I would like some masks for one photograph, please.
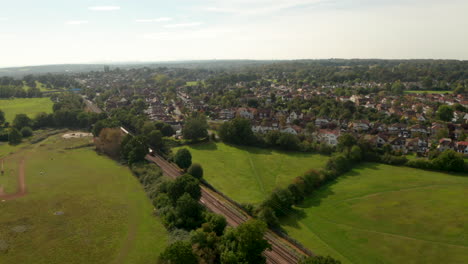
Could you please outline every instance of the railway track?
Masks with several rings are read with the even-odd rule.
[[[208,188],[202,185],[201,190],[202,194],[200,202],[212,212],[225,216],[227,223],[231,226],[235,227],[247,221],[251,217],[244,213],[243,210]],[[264,252],[268,263],[275,264],[284,264],[297,263],[302,256],[307,256],[307,254],[301,251],[268,229],[265,235],[265,239],[271,244],[272,248]],[[169,162],[157,155],[146,155],[147,160],[156,164],[162,169],[164,174],[172,178],[176,178],[184,173],[181,170],[173,164]]]
[[[201,185],[202,198],[199,201],[211,211],[218,214],[222,215],[226,218],[228,225],[235,227],[245,222],[251,218],[241,208],[217,194],[205,186]],[[309,255],[288,242],[271,231],[269,230],[265,233],[265,238],[271,245],[271,249],[264,252],[268,264],[291,264],[298,263],[299,259],[304,256],[308,256]],[[144,158],[147,160],[156,164],[162,169],[164,174],[172,178],[176,178],[184,173],[176,165],[169,162],[158,155],[148,155]],[[100,109],[89,100],[85,100],[86,105],[94,112],[100,113],[103,111]],[[129,131],[122,127],[120,128],[124,133],[132,135]]]

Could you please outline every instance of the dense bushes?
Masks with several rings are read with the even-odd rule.
[[[246,119],[240,118],[236,118],[231,121],[223,123],[220,128],[218,134],[222,141],[229,143],[240,145],[249,145],[255,143],[256,139],[252,131],[250,121]]]
[[[227,224],[226,219],[222,216],[206,212],[203,206],[198,201],[201,195],[201,191],[198,180],[191,175],[185,174],[172,181],[163,177],[160,168],[153,164],[135,163],[131,167],[133,173],[145,187],[148,194],[167,228],[171,231],[171,234],[176,234],[176,239],[159,257],[159,263],[265,263],[265,258],[262,254],[264,250],[271,247],[263,237],[267,226],[263,223],[252,219],[235,229],[229,229],[225,232]]]
[[[310,170],[302,176],[296,177],[293,182],[286,188],[279,188],[273,191],[270,195],[260,206],[257,211],[257,216],[262,220],[266,222],[269,226],[273,228],[278,226],[278,217],[287,215],[291,212],[292,206],[301,202],[305,197],[309,195],[318,188],[325,182],[325,178],[324,174],[314,170]]]
[[[462,155],[452,150],[447,150],[437,155],[432,155],[433,159],[415,159],[408,162],[407,163],[408,166],[415,168],[446,171],[461,172],[466,171],[465,162]]]

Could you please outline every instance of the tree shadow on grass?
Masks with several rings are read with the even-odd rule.
[[[205,142],[203,143],[199,143],[191,145],[189,145],[192,149],[199,150],[208,150],[213,151],[218,149],[217,144],[213,142]]]
[[[306,218],[307,214],[306,209],[313,207],[317,207],[321,205],[322,201],[331,195],[335,194],[332,189],[333,185],[338,184],[338,179],[342,179],[361,175],[362,174],[358,171],[354,169],[344,174],[337,179],[332,180],[318,189],[311,192],[309,197],[307,197],[304,201],[297,205],[295,207],[288,216],[282,219],[282,226],[289,226],[295,228],[300,228],[299,222]],[[378,164],[370,163],[366,164],[360,165],[356,168],[360,168],[362,166],[366,166],[366,168],[378,169]]]

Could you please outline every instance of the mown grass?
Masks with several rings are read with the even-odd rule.
[[[227,145],[223,143],[207,143],[203,144],[186,146],[190,151],[192,155],[192,161],[201,164],[204,170],[204,177],[209,183],[228,196],[238,202],[243,203],[259,203],[265,199],[276,187],[285,187],[292,182],[295,177],[300,176],[307,171],[311,169],[319,169],[323,167],[327,161],[328,157],[316,154],[310,154],[294,152],[284,152],[273,150],[250,147],[238,147]]]
[[[187,84],[185,85],[190,86],[197,86],[198,85],[198,81],[190,81],[185,83]]]
[[[31,118],[35,117],[36,114],[42,112],[51,113],[52,111],[53,102],[49,98],[45,97],[43,98],[26,98],[4,99],[0,99],[0,110],[5,111],[6,122],[12,122],[16,115],[21,113],[26,114]]]
[[[465,199],[468,192],[468,175],[452,175],[409,168],[367,163],[360,166],[319,190],[302,204],[288,218],[282,219],[282,226],[289,234],[317,254],[330,255],[339,259],[344,263],[468,263],[468,204]]]
[[[19,149],[13,154],[6,156],[9,166],[16,167],[19,161],[24,158],[26,175],[27,195],[21,198],[0,203],[0,239],[7,243],[10,248],[6,251],[0,251],[0,263],[155,263],[159,254],[166,247],[167,232],[157,217],[153,216],[153,208],[142,187],[126,166],[120,165],[106,157],[98,155],[91,147],[80,148],[71,150],[67,148],[86,144],[91,139],[62,139],[60,134],[28,147]],[[25,233],[17,233],[11,230],[17,226],[26,226]],[[60,211],[64,215],[53,215]]]

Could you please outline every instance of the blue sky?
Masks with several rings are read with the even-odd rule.
[[[65,63],[119,62],[128,61],[156,61],[206,59],[295,59],[336,58],[435,58],[468,59],[468,13],[468,1],[464,0],[291,0],[177,0],[169,1],[143,0],[0,0],[0,67]]]

